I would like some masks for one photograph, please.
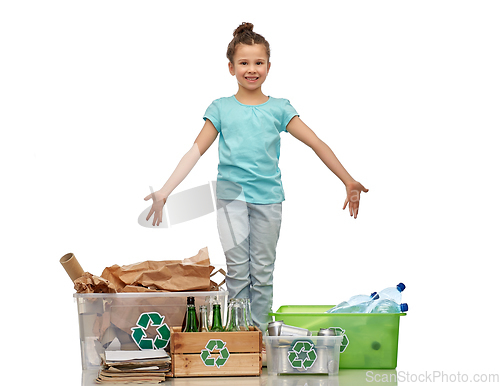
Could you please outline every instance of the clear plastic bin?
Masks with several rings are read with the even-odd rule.
[[[268,375],[291,374],[323,374],[334,375],[338,374],[339,364],[340,347],[344,336],[309,336],[305,337],[297,336],[265,336],[264,340],[266,348]]]
[[[162,292],[122,293],[110,294],[106,293],[74,294],[77,303],[79,320],[82,367],[83,370],[98,368],[100,364],[100,356],[107,348],[115,350],[138,350],[149,348],[170,348],[167,340],[169,333],[166,327],[181,326],[186,310],[186,297],[191,296],[195,297],[195,303],[197,307],[205,303],[206,296],[216,296],[221,305],[222,318],[225,318],[228,292],[224,291],[199,291],[195,292]]]

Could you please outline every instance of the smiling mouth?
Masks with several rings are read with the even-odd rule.
[[[251,81],[255,81],[259,79],[258,77],[245,77],[246,80]]]

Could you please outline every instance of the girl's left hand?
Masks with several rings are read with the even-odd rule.
[[[354,182],[347,183],[346,186],[347,195],[346,199],[344,203],[343,209],[347,208],[347,204],[349,204],[349,208],[350,216],[354,216],[356,220],[359,209],[359,205],[360,197],[361,192],[368,192],[369,190],[365,188],[362,184],[356,181],[352,181]]]

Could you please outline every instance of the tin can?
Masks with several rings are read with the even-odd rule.
[[[277,349],[278,359],[278,363],[277,361],[278,367],[278,374],[287,373],[293,372],[293,369],[289,363],[288,359],[288,355],[289,345],[280,345]]]
[[[336,332],[333,330],[329,328],[321,328],[318,333],[318,336],[336,336]]]
[[[274,321],[269,323],[268,324],[268,332],[269,336],[277,336],[281,335],[281,329],[283,325],[283,321]]]
[[[315,347],[317,358],[312,369],[314,373],[328,373],[328,366],[329,352],[327,347],[323,346],[317,346]]]
[[[320,329],[318,333],[318,337],[321,336],[326,338],[321,338],[321,345],[323,345],[330,348],[335,346],[335,340],[333,339],[327,338],[329,337],[335,336],[339,336],[335,330],[328,328],[326,329]]]
[[[307,329],[293,326],[285,325],[287,324],[282,324],[280,334],[282,336],[312,336],[312,332]]]

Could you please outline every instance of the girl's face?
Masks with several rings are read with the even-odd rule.
[[[248,45],[244,44],[239,44],[236,49],[233,59],[234,64],[230,62],[229,65],[229,70],[231,75],[235,76],[240,87],[242,87],[249,91],[253,91],[258,90],[266,79],[268,73],[270,68],[270,63],[268,59],[265,47],[261,44]]]

